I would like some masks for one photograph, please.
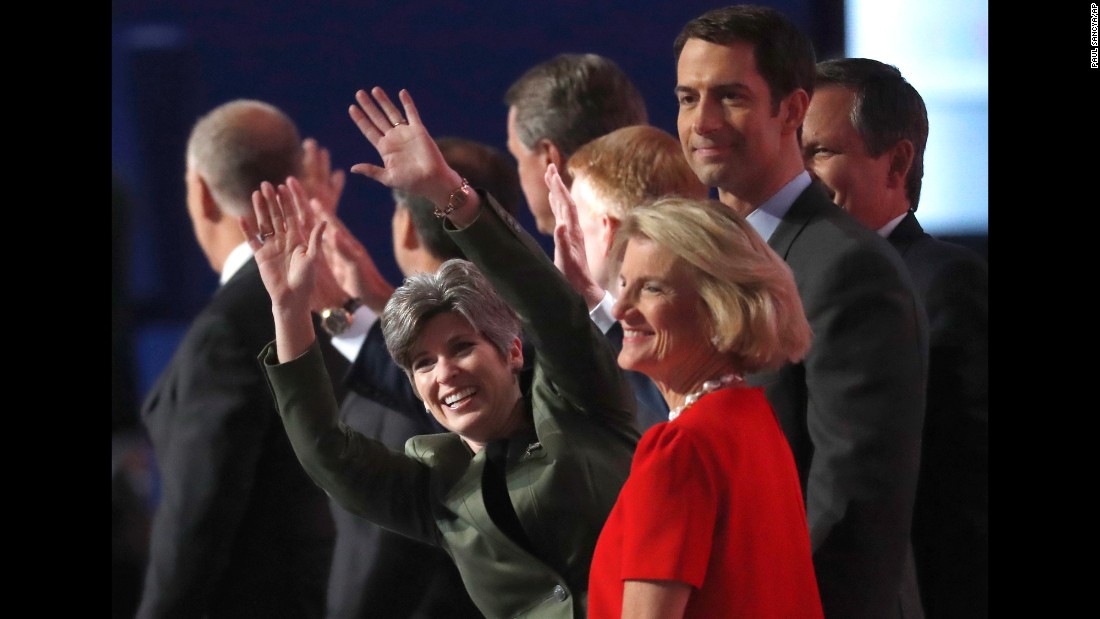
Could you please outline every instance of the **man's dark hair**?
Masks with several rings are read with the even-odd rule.
[[[526,71],[506,92],[505,103],[516,108],[515,122],[517,137],[527,148],[533,149],[542,138],[552,141],[566,159],[584,143],[622,127],[648,123],[645,101],[634,84],[618,65],[608,58],[593,54],[561,54]]]
[[[853,126],[863,139],[868,155],[878,157],[902,139],[910,140],[914,147],[913,159],[906,181],[906,191],[911,210],[916,211],[920,196],[923,173],[923,158],[927,142],[929,128],[926,106],[919,92],[906,80],[895,66],[865,58],[845,58],[824,61],[818,64],[816,76],[818,86],[837,85],[853,91],[854,97],[849,116]]]
[[[678,60],[684,46],[689,39],[698,39],[718,45],[730,45],[739,41],[753,46],[758,71],[769,86],[773,114],[778,112],[780,101],[795,90],[801,88],[812,98],[816,59],[812,43],[784,14],[770,7],[747,5],[735,5],[709,11],[687,23],[674,42],[675,59]]]
[[[516,166],[510,158],[499,150],[479,142],[453,137],[443,137],[435,140],[448,165],[470,182],[470,186],[488,191],[510,215],[515,216],[520,202],[521,190]],[[434,216],[435,205],[426,198],[394,190],[394,199],[398,208],[406,208],[409,212],[419,237],[433,256],[442,261],[452,258],[465,258],[464,254],[446,233],[439,219]]]

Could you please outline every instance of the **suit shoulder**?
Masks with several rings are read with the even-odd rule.
[[[450,432],[412,436],[405,442],[405,454],[418,460],[431,467],[443,461],[448,461],[452,458],[460,456],[469,459],[469,452],[459,436]]]
[[[236,276],[219,289],[196,321],[205,321],[212,324],[220,324],[257,353],[260,349],[274,338],[275,334],[270,298],[263,284],[258,271],[253,268]]]
[[[913,270],[949,271],[962,273],[987,274],[988,270],[988,262],[976,252],[966,247],[930,236],[926,236],[913,243],[904,256],[905,263]]]
[[[830,282],[861,281],[894,281],[911,288],[911,282],[907,267],[896,250],[885,240],[863,226],[839,209],[823,210],[820,216],[809,221],[802,232],[792,243],[787,255],[787,260],[800,287]]]
[[[905,263],[909,270],[917,290],[931,317],[946,311],[957,311],[965,307],[984,315],[988,312],[988,264],[979,254],[965,247],[930,237],[925,237],[908,248],[904,256]]]
[[[794,216],[805,218],[805,223],[800,232],[792,241],[788,257],[804,258],[822,270],[832,269],[831,263],[850,259],[854,256],[874,260],[884,260],[901,267],[901,261],[895,258],[897,253],[887,241],[862,225],[846,212],[822,196],[811,194],[799,206],[799,211]]]

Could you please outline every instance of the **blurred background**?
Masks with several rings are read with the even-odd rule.
[[[332,152],[333,166],[345,169],[361,161],[377,162],[375,153],[347,116],[355,91],[380,85],[393,95],[401,88],[409,89],[432,136],[452,135],[483,141],[507,153],[505,91],[527,68],[562,52],[593,52],[612,58],[631,76],[646,99],[651,123],[676,135],[672,42],[685,21],[721,4],[712,1],[564,0],[548,3],[456,0],[391,2],[335,0],[312,2],[281,0],[114,0],[112,7],[112,167],[113,428],[124,448],[114,450],[115,498],[150,507],[156,502],[156,478],[143,451],[125,447],[140,442],[137,406],[170,357],[186,327],[216,288],[217,280],[195,241],[185,207],[184,150],[193,121],[215,106],[236,98],[258,98],[280,107],[294,119],[304,137],[313,137]],[[864,55],[897,65],[927,100],[931,126],[920,220],[932,234],[971,246],[987,257],[988,11],[985,1],[791,0],[765,3],[784,11],[812,37],[820,59]],[[390,193],[373,180],[349,174],[339,212],[393,284],[401,280],[390,252]],[[115,557],[133,551],[131,570],[141,569],[141,510],[132,522],[115,530]],[[522,207],[520,221],[534,233],[531,215]]]

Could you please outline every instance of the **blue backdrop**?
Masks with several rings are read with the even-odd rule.
[[[506,88],[528,67],[563,52],[594,52],[613,58],[632,77],[647,100],[651,123],[675,134],[673,39],[685,22],[720,3],[686,0],[673,2],[565,0],[545,3],[486,1],[332,2],[175,0],[116,0],[112,6],[112,165],[128,196],[113,251],[129,262],[117,286],[124,291],[134,340],[136,390],[140,398],[173,352],[181,332],[215,288],[217,280],[194,240],[184,201],[184,149],[192,123],[207,110],[234,98],[257,98],[279,106],[295,120],[304,136],[312,136],[332,151],[333,165],[346,169],[360,161],[377,161],[372,148],[349,120],[347,110],[357,89],[380,85],[390,93],[409,88],[432,135],[459,135],[506,149],[506,108],[502,100]],[[341,205],[342,215],[393,283],[401,280],[390,250],[390,195],[381,185],[364,177],[350,174]],[[790,15],[814,39],[820,59],[843,54],[843,1],[836,0],[766,2]],[[524,207],[520,221],[533,231],[534,225]]]

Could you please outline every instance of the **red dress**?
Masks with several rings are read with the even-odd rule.
[[[766,617],[798,618],[823,616],[812,560],[805,508],[793,456],[773,411],[759,388],[730,388],[707,394],[673,421],[654,426],[640,439],[628,478],[598,540],[589,576],[589,619],[620,619],[624,579],[674,580],[692,585],[685,618]]]

